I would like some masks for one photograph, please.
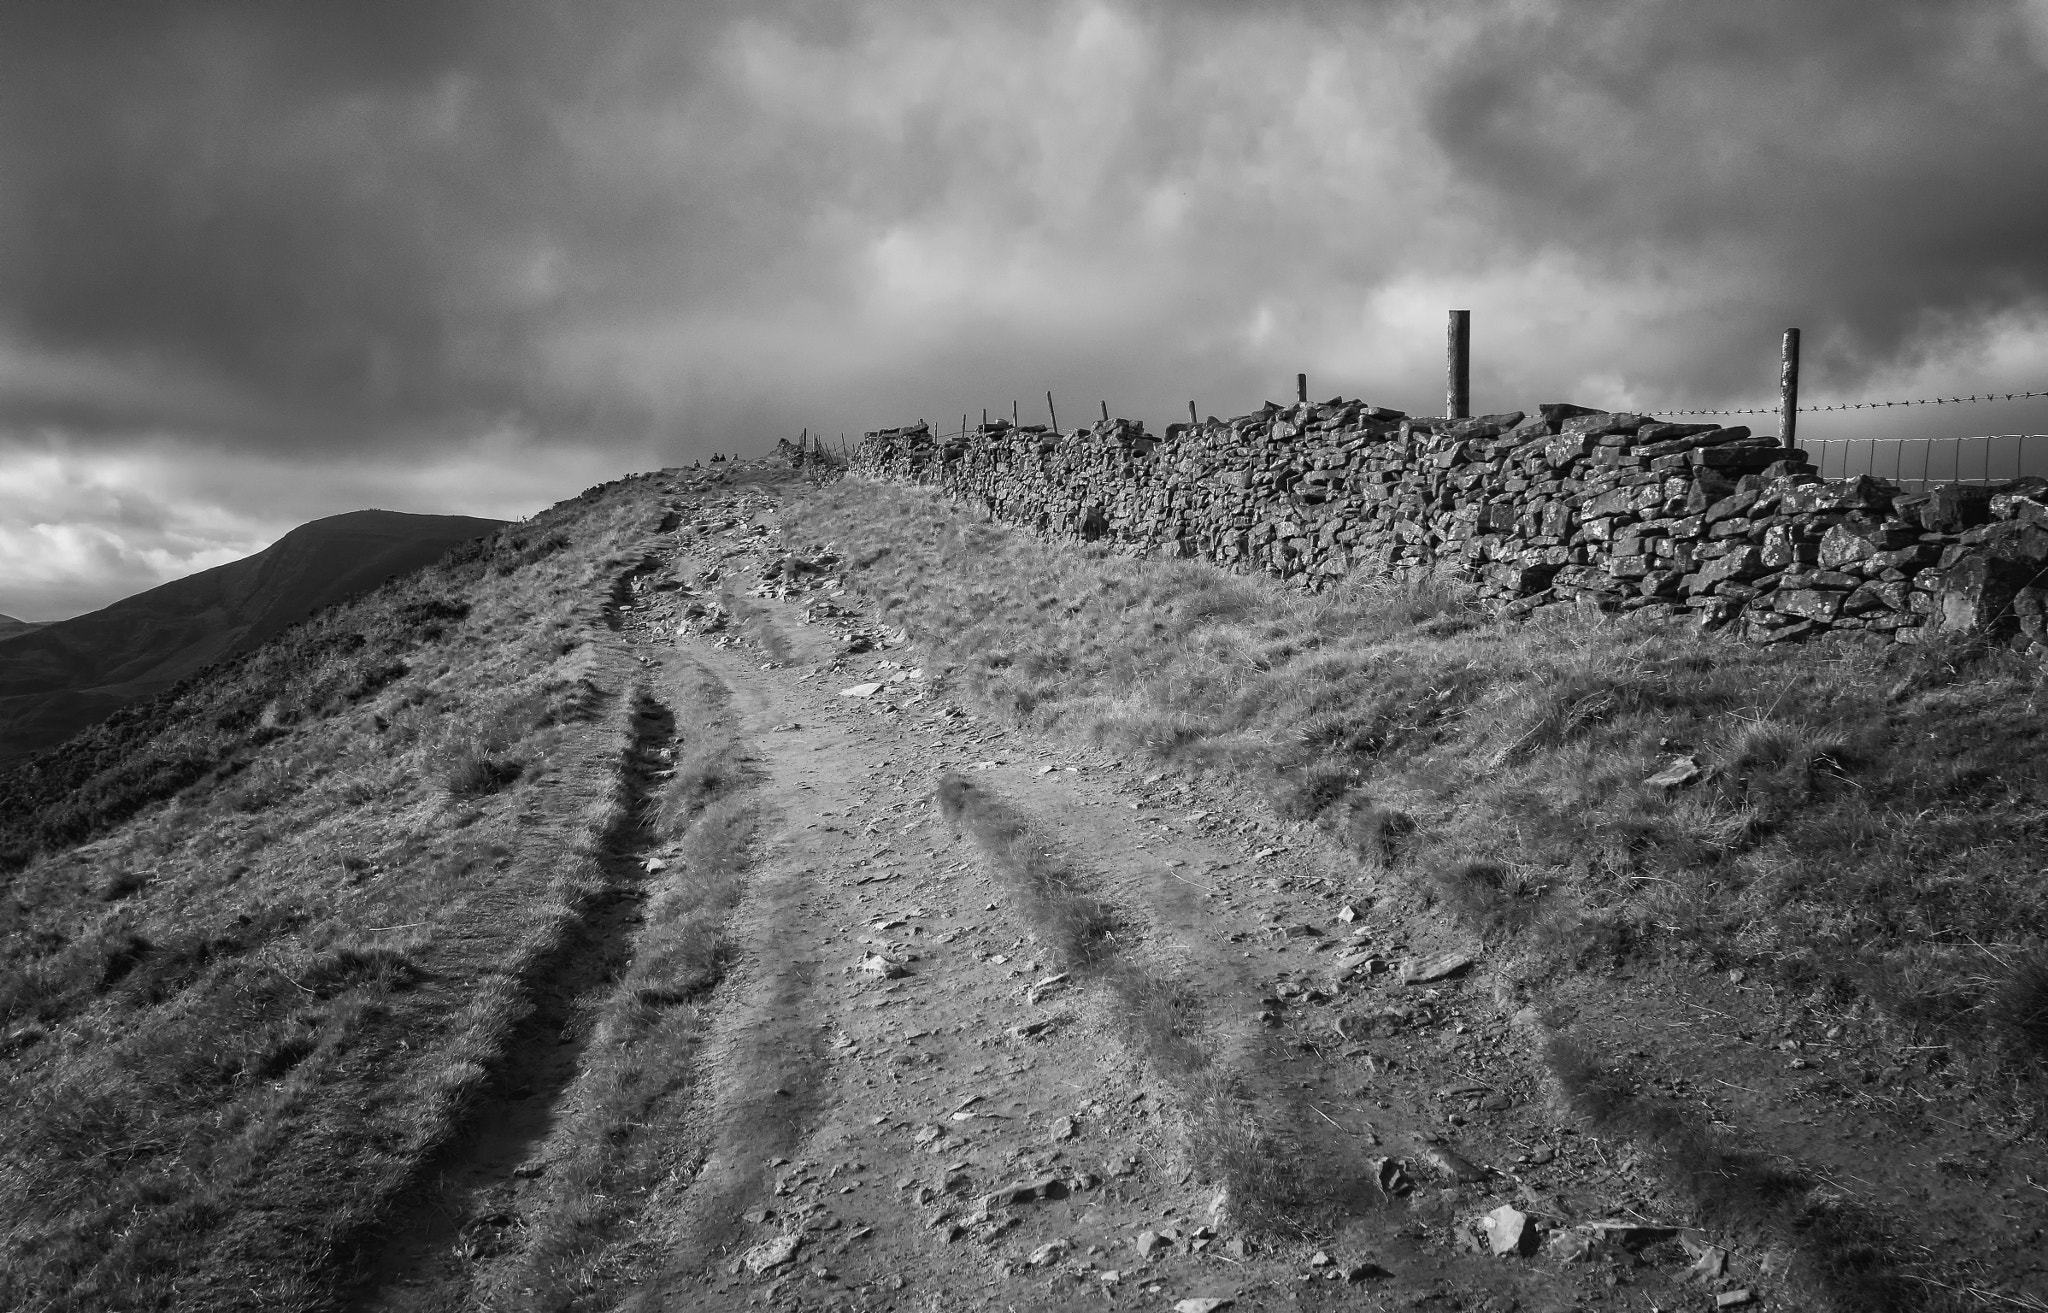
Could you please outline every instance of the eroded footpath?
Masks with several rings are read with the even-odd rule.
[[[848,653],[852,601],[755,596],[760,566],[691,531],[684,526],[620,609],[625,636],[653,651],[680,647],[725,684],[762,822],[733,934],[739,955],[720,995],[691,1131],[704,1148],[677,1205],[646,1218],[641,1241],[667,1258],[629,1307],[1055,1308],[1226,1299],[1241,1308],[1394,1304],[1488,1309],[1577,1307],[1617,1288],[1588,1269],[1502,1263],[1471,1238],[1471,1216],[1516,1197],[1516,1178],[1491,1169],[1549,1135],[1502,1008],[1470,972],[1403,986],[1392,969],[1443,947],[1409,942],[1311,852],[1193,782],[1137,774],[1101,754],[1006,733],[934,694],[901,644]],[[1339,1162],[1348,1178],[1281,1227],[1247,1228],[1204,1160],[1189,1089],[1133,1049],[1115,990],[1064,966],[1029,905],[987,852],[941,817],[933,794],[946,771],[961,772],[1010,804],[1116,909],[1132,962],[1195,998],[1221,1081],[1275,1152],[1300,1163]],[[1417,1062],[1418,1043],[1343,1039],[1325,1005],[1380,992],[1442,1051]],[[773,500],[743,492],[723,520],[749,525]]]

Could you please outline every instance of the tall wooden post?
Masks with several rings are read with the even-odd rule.
[[[1199,427],[1199,419],[1195,402],[1191,399],[1188,403],[1188,410],[1190,417],[1190,424],[1191,428],[1195,428]]]
[[[1469,388],[1470,310],[1450,310],[1447,328],[1447,371],[1446,418],[1461,419],[1469,417]]]
[[[1799,371],[1800,330],[1795,327],[1785,330],[1782,345],[1780,391],[1780,441],[1782,446],[1789,448],[1795,445]]]
[[[1013,399],[1013,429],[1021,427],[1019,408],[1018,402]]]
[[[1307,403],[1307,382],[1305,373],[1297,373],[1297,403]]]
[[[1054,405],[1053,394],[1050,389],[1046,394],[1050,426],[1054,434],[1059,432]]]

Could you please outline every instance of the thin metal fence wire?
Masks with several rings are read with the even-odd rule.
[[[2020,392],[1975,394],[1965,397],[1932,398],[1891,401],[1840,402],[1814,405],[1803,405],[1795,407],[1796,413],[1809,413],[1929,405],[1963,404],[2019,400],[2048,396],[2048,391],[2026,391]],[[1693,415],[1704,416],[1727,415],[1775,415],[1781,413],[1777,406],[1730,409],[1656,409],[1653,413],[1662,416]]]
[[[1945,483],[1989,484],[2030,476],[2048,476],[2048,436],[2033,434],[2006,434],[1943,438],[1813,439],[1800,443],[1824,477],[1839,478],[1862,474],[1888,479],[1902,487],[1924,488]]]

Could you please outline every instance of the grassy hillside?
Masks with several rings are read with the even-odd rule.
[[[1682,627],[1562,613],[1520,623],[1487,620],[1449,586],[1396,587],[1364,581],[1314,596],[1204,566],[1055,547],[908,490],[842,484],[800,510],[802,528],[862,563],[857,576],[885,613],[956,661],[958,677],[1018,722],[1087,735],[1165,764],[1221,771],[1259,786],[1280,814],[1338,834],[1368,869],[1389,874],[1544,971],[1648,961],[1769,972],[1800,988],[1871,1003],[1907,1030],[1950,1037],[1990,1070],[2026,1070],[2048,1055],[2048,888],[2038,864],[2048,819],[2048,687],[2039,666],[1975,645],[1759,647]]]
[[[636,562],[651,501],[630,483],[596,491],[313,618],[278,639],[115,717],[0,779],[0,825],[11,871],[0,879],[0,1178],[7,1251],[0,1263],[0,1307],[30,1309],[331,1307],[368,1232],[482,1091],[530,1001],[522,981],[549,960],[584,904],[609,881],[603,858],[620,825],[630,756],[648,711],[636,700],[633,664],[601,640],[609,583]]]
[[[87,615],[11,634],[0,625],[0,638],[14,638],[0,653],[0,761],[48,747],[122,706],[165,688],[224,657],[253,648],[318,610],[435,560],[455,545],[493,532],[502,522],[461,516],[432,516],[368,510],[323,518],[298,527],[261,553],[133,595]]]
[[[23,621],[10,616],[0,615],[0,641],[23,634],[32,632],[41,627],[40,623]]]

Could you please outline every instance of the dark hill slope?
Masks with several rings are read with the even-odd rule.
[[[495,531],[500,520],[365,510],[315,520],[296,528],[261,553],[137,594],[94,612],[0,640],[0,761],[55,745],[118,708],[162,690],[223,657],[252,649],[313,612],[440,558],[452,545]]]
[[[0,641],[31,632],[43,626],[37,622],[23,621],[10,616],[0,615]]]

